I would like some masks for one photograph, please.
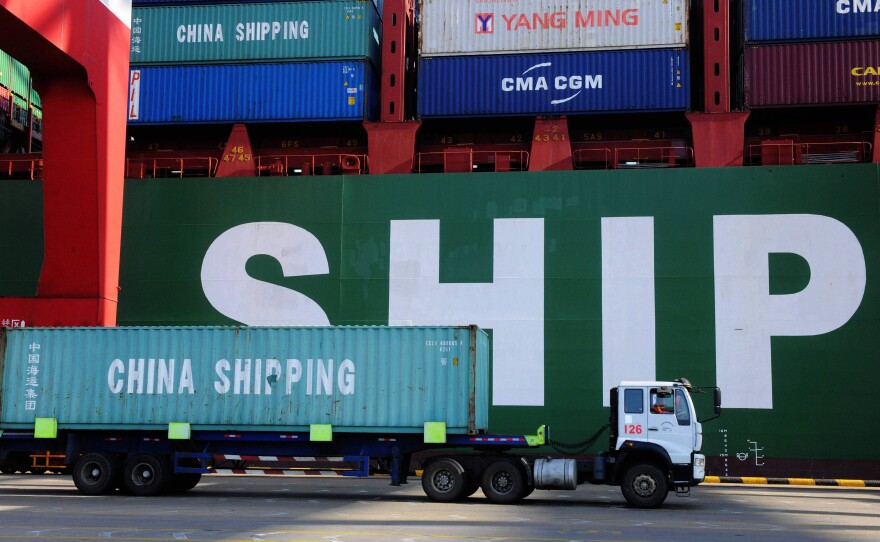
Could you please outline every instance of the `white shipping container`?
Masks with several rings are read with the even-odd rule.
[[[523,53],[551,51],[561,52],[597,50],[651,48],[680,48],[688,45],[688,0],[419,0],[419,48],[421,57]]]

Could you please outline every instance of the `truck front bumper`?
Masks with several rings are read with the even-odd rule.
[[[705,466],[706,462],[704,454],[693,453],[691,463],[672,465],[672,477],[673,485],[677,487],[686,487],[695,486],[703,482],[705,478]]]
[[[692,485],[696,485],[703,482],[705,478],[705,473],[706,459],[704,455],[695,453],[693,456],[693,460],[692,462],[693,466]]]

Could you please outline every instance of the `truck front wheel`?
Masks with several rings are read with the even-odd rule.
[[[79,458],[75,463],[72,473],[74,484],[81,493],[88,495],[102,495],[110,493],[116,489],[121,475],[121,463],[113,454],[99,453],[88,453]]]
[[[423,489],[430,499],[439,502],[454,502],[464,498],[468,483],[464,470],[459,462],[450,458],[443,458],[430,463],[423,473],[422,478]]]
[[[651,464],[637,464],[630,467],[623,476],[621,488],[624,497],[631,506],[639,508],[651,508],[659,506],[666,499],[668,492],[668,483],[667,478],[659,468]]]

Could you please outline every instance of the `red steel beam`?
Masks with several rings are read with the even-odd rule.
[[[697,167],[743,166],[744,126],[749,112],[731,112],[731,95],[730,30],[730,3],[726,0],[702,0],[703,32],[703,79],[704,113],[690,113],[686,115],[692,127],[695,162]]]
[[[409,86],[408,78],[415,65],[407,66],[407,62],[413,62],[416,57],[415,37],[415,17],[414,0],[384,0],[381,78],[381,105],[380,122],[365,122],[364,127],[368,134],[369,164],[371,174],[412,173],[416,144],[416,135],[421,125],[419,121],[408,121],[407,114],[411,106],[406,90]]]
[[[130,0],[0,0],[0,47],[30,68],[42,100],[45,121],[43,138],[44,154],[44,259],[36,298],[0,298],[0,317],[22,320],[29,325],[115,325],[118,293],[126,123],[126,104],[130,42]]]

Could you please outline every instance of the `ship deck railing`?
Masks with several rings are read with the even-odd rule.
[[[125,177],[134,179],[155,178],[214,177],[220,160],[214,157],[196,156],[182,157],[178,156],[170,157],[149,157],[127,158]]]
[[[416,153],[414,164],[414,173],[459,173],[527,171],[530,157],[529,152],[524,150],[483,150],[467,148],[420,152]]]
[[[326,153],[322,154],[318,153],[301,152],[299,153],[284,153],[264,154],[256,156],[256,168],[258,176],[287,176],[330,175],[357,175],[369,173],[369,162],[366,154],[344,152]]]
[[[590,148],[578,148],[573,151],[574,170],[588,169],[641,169],[664,168],[695,167],[694,149],[689,146],[637,146],[614,146]]]
[[[17,179],[42,180],[43,176],[43,161],[41,153],[28,153],[26,154],[0,154],[0,177],[8,179]]]
[[[746,145],[744,156],[744,165],[799,165],[855,163],[871,162],[873,150],[872,144],[865,141],[800,142],[789,139],[783,140],[769,140],[756,144]]]

